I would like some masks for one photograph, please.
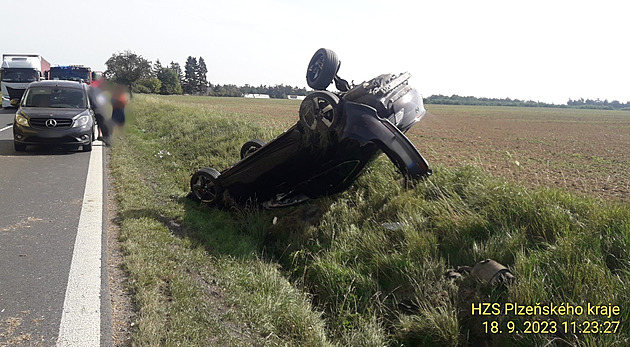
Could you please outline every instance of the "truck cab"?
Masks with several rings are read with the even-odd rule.
[[[16,107],[23,95],[26,89],[30,83],[44,79],[45,73],[51,66],[45,59],[38,55],[32,54],[4,54],[0,72],[0,79],[2,98],[2,107]]]
[[[68,80],[82,82],[89,84],[92,82],[93,75],[90,67],[79,65],[71,65],[67,66],[55,66],[51,67],[48,76],[48,80]]]

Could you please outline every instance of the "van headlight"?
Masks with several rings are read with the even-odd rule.
[[[74,122],[73,127],[81,127],[86,125],[89,121],[89,115],[82,115],[75,119]]]
[[[21,112],[16,113],[15,119],[15,123],[25,127],[30,127],[29,122],[29,120],[25,113],[23,111],[19,111]]]

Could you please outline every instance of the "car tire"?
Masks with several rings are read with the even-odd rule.
[[[245,143],[241,148],[240,153],[241,159],[243,159],[254,153],[256,151],[265,145],[266,143],[265,141],[258,139],[254,139]]]
[[[92,151],[92,144],[95,138],[93,132],[92,130],[92,132],[90,142],[91,143],[82,145],[82,151],[84,152],[88,152]]]
[[[212,168],[203,168],[196,172],[195,172],[191,178],[190,184],[191,188],[191,195],[192,199],[198,202],[220,204],[221,198],[223,194],[223,189],[218,179],[220,175],[218,171]]]
[[[299,121],[307,131],[318,132],[325,132],[329,130],[334,130],[339,122],[340,114],[338,104],[339,106],[339,97],[332,93],[327,91],[318,91],[307,95],[300,105],[299,114]]]
[[[14,148],[16,152],[24,152],[26,149],[27,145],[15,142],[14,143]]]
[[[325,90],[332,82],[339,68],[340,64],[337,56],[335,52],[329,49],[321,48],[315,52],[308,65],[306,77],[308,86],[316,90]]]

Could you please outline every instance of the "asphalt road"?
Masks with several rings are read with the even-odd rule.
[[[109,295],[107,289],[106,242],[102,232],[106,224],[101,213],[91,215],[100,217],[100,221],[87,221],[85,210],[86,180],[91,159],[99,151],[103,152],[103,147],[95,144],[92,152],[69,151],[59,148],[30,148],[25,152],[14,152],[11,126],[15,109],[0,110],[0,345],[18,344],[51,346],[58,343],[60,331],[64,331],[62,323],[62,313],[66,316],[73,310],[68,287],[71,266],[91,266],[81,271],[97,274],[96,309],[80,302],[74,304],[78,311],[89,311],[97,315],[97,327],[92,327],[101,345],[110,345]],[[84,213],[83,222],[96,226],[96,237],[83,243],[96,243],[101,254],[94,255],[95,260],[85,261],[79,248],[80,238],[80,217]],[[65,331],[71,334],[78,321],[85,321],[80,315],[66,323]],[[105,202],[102,176],[96,176],[101,180],[98,193],[102,199],[98,206],[102,211]],[[71,278],[81,297],[87,295],[81,292],[86,285]],[[102,170],[102,163],[97,162],[98,170]],[[93,269],[95,262],[101,268]]]

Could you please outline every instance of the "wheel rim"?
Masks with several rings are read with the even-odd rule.
[[[243,159],[249,156],[260,149],[261,148],[265,145],[265,142],[261,140],[252,140],[245,143],[241,148],[240,155],[241,153],[241,159]]]
[[[308,71],[310,80],[313,81],[317,79],[322,71],[324,66],[324,55],[320,53],[309,67]]]
[[[259,149],[259,147],[252,145],[245,150],[243,158],[247,157],[252,154]]]
[[[216,197],[216,187],[213,178],[204,174],[200,174],[197,178],[193,185],[193,192],[195,195],[195,197],[202,201],[213,201]]]
[[[312,98],[312,105],[313,103],[312,112],[308,113],[305,117],[306,122],[308,127],[313,130],[319,129],[326,129],[330,127],[334,121],[335,116],[334,111],[334,107],[328,99],[323,97],[316,96]]]

